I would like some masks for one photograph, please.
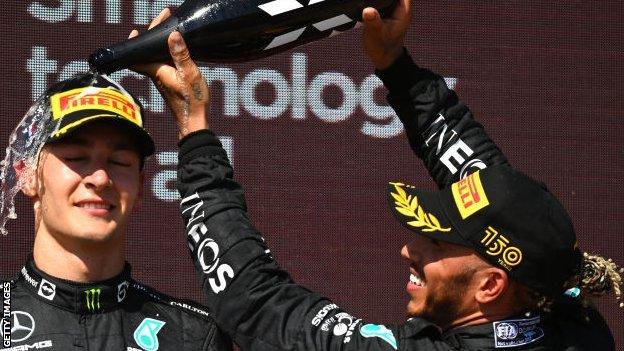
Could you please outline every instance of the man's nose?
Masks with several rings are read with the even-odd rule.
[[[103,189],[107,187],[112,185],[112,180],[107,170],[103,167],[97,167],[84,179],[87,187],[91,187],[97,190]]]
[[[422,257],[418,250],[417,251],[415,241],[411,241],[410,243],[404,245],[401,250],[401,255],[403,258],[411,263],[416,263],[420,261]]]
[[[401,256],[406,259],[409,259],[409,254],[408,250],[407,245],[405,245],[401,248],[400,252]]]

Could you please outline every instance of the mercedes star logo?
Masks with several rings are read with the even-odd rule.
[[[12,320],[11,337],[11,342],[19,342],[23,341],[27,339],[31,336],[34,331],[35,327],[35,322],[33,318],[29,313],[21,311],[13,311],[11,314],[13,318]]]

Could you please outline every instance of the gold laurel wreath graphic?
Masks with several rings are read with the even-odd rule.
[[[404,216],[415,218],[415,220],[407,222],[408,225],[418,228],[424,232],[433,232],[437,231],[444,232],[449,232],[452,228],[442,228],[440,222],[432,213],[428,213],[419,205],[417,196],[408,195],[402,187],[405,184],[399,183],[390,183],[395,186],[396,193],[390,193],[395,200],[396,210]]]

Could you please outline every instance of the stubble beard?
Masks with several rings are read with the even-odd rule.
[[[463,309],[463,302],[465,298],[466,289],[470,282],[475,270],[469,269],[455,276],[454,276],[447,282],[434,291],[428,291],[425,300],[425,305],[423,310],[419,317],[429,320],[444,330],[460,317]]]

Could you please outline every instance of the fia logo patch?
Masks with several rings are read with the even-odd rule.
[[[526,345],[534,342],[540,339],[544,336],[544,332],[540,325],[540,317],[538,316],[533,318],[527,319],[506,320],[498,321],[493,323],[495,347],[498,348],[506,348]]]

